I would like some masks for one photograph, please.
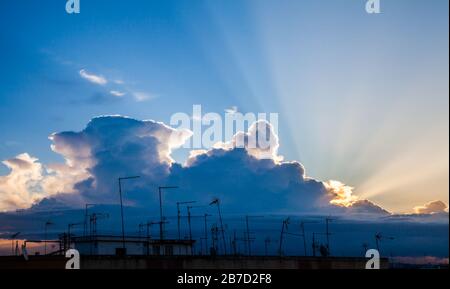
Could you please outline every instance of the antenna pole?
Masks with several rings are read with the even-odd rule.
[[[181,240],[180,225],[181,212],[180,211],[180,203],[178,202],[176,203],[177,207],[177,225],[178,235],[178,239]]]
[[[247,246],[248,256],[251,256],[251,250],[250,239],[249,222],[249,217],[250,216],[246,215],[246,225],[247,241]]]
[[[220,205],[219,201],[217,204],[218,208],[218,210],[221,226],[222,236],[224,247],[224,251],[225,255],[227,254],[227,250],[226,245],[224,229],[223,222],[221,214]]]
[[[313,252],[313,257],[317,256],[316,255],[316,248],[315,237],[315,233],[313,232],[312,246]]]
[[[158,187],[159,197],[160,216],[160,239],[162,242],[163,238],[163,219],[162,202],[162,196],[161,187]]]
[[[283,220],[282,227],[280,235],[279,249],[279,253],[280,257],[283,255],[282,250],[283,237],[284,233],[285,225],[286,227],[289,221],[289,217],[288,219]]]
[[[120,203],[121,211],[121,219],[122,237],[122,247],[124,251],[126,249],[125,244],[125,232],[124,219],[123,206],[122,193],[121,182],[122,180],[133,179],[139,178],[141,176],[134,176],[130,177],[126,177],[118,178],[119,188]]]
[[[268,247],[271,241],[269,237],[266,238],[264,244],[265,242],[265,256],[268,256]]]
[[[233,250],[235,257],[237,254],[237,245],[236,230],[234,230],[233,237]]]
[[[188,220],[189,236],[189,240],[192,240],[192,235],[191,220],[191,214],[190,209],[192,208],[191,206],[187,206]]]
[[[125,249],[125,236],[124,223],[123,206],[122,194],[121,183],[121,178],[118,179],[119,185],[119,194],[120,198],[121,216],[121,221],[122,239],[122,248]]]
[[[306,239],[305,233],[304,222],[301,222],[302,235],[303,239],[304,251],[304,255],[306,258],[307,254]]]
[[[227,252],[226,243],[224,229],[223,222],[221,214],[220,205],[220,200],[217,198],[213,200],[214,201],[209,204],[211,205],[216,204],[218,209],[219,218],[221,227],[222,234],[222,238],[224,249],[224,253],[226,256]]]
[[[327,218],[326,219],[326,238],[327,244],[328,254],[330,255],[329,237],[329,220],[331,219]]]
[[[204,234],[205,244],[205,255],[209,254],[208,253],[208,238],[207,221],[207,217],[210,216],[209,214],[205,213],[204,216],[204,232],[205,236]]]
[[[159,197],[160,215],[160,238],[161,242],[163,240],[164,222],[163,214],[162,197],[162,190],[165,189],[172,189],[179,188],[176,186],[159,186],[158,189]]]

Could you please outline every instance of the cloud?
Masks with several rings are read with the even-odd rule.
[[[237,106],[233,106],[224,110],[226,111],[224,112],[228,113],[233,114],[237,112],[238,110]]]
[[[112,95],[118,97],[123,97],[126,93],[119,91],[115,90],[111,90],[110,93]]]
[[[80,76],[85,79],[92,83],[100,85],[104,85],[108,82],[106,78],[100,75],[96,75],[92,73],[87,72],[85,69],[83,69],[79,71]]]
[[[357,197],[353,195],[353,191],[352,193],[353,188],[342,183],[338,181],[332,180],[328,180],[330,181],[324,182],[325,187],[327,188],[328,192],[334,196],[332,200],[330,201],[331,203],[339,206],[348,207],[352,206],[356,201],[357,203]]]
[[[80,166],[76,166],[69,160],[64,164],[56,164],[44,165],[40,163],[38,159],[31,156],[27,153],[23,153],[11,159],[1,162],[10,169],[9,174],[0,177],[0,211],[5,211],[28,208],[47,198],[58,196],[65,201],[66,206],[81,204],[81,200],[76,190],[74,190],[73,184],[85,179],[89,175]]]
[[[163,123],[150,120],[143,121],[125,117],[112,115],[93,118],[81,132],[70,131],[55,133],[49,137],[52,142],[51,149],[65,159],[64,163],[41,165],[37,160],[25,154],[4,162],[12,170],[10,174],[1,178],[0,186],[2,209],[23,208],[45,198],[45,204],[57,204],[80,205],[87,202],[116,204],[117,200],[117,178],[137,174],[140,178],[126,183],[126,203],[147,206],[156,204],[154,192],[158,185],[170,184],[179,186],[184,195],[168,194],[166,201],[168,205],[181,197],[196,200],[200,203],[207,203],[214,197],[219,197],[229,212],[263,212],[303,214],[341,214],[345,215],[362,214],[382,216],[391,214],[369,200],[361,199],[354,195],[351,187],[338,181],[320,181],[307,176],[304,166],[296,161],[283,161],[283,157],[278,154],[279,140],[272,126],[264,121],[258,121],[251,125],[247,132],[238,132],[230,141],[218,144],[211,149],[191,151],[189,158],[184,165],[175,162],[171,156],[173,150],[183,145],[192,135],[192,131],[172,128]],[[268,136],[269,147],[263,147],[256,137],[262,134]],[[429,212],[436,211],[436,206],[431,206]]]
[[[448,211],[448,205],[441,201],[437,200],[438,201],[432,201],[424,205],[414,207],[414,212],[417,214],[430,214],[443,213]]]
[[[156,97],[157,96],[148,93],[142,92],[134,92],[133,95],[136,101],[141,102],[145,101],[150,100]]]
[[[214,144],[214,148],[228,150],[236,148],[245,148],[250,155],[258,159],[271,159],[277,162],[283,161],[283,156],[278,155],[279,143],[278,136],[275,134],[273,126],[268,122],[264,120],[258,120],[249,126],[248,132],[238,132],[233,136],[231,140],[225,143],[221,142]]]
[[[103,86],[104,91],[101,93],[96,93],[90,98],[88,100],[89,103],[97,104],[104,103],[112,99],[116,99],[121,98],[127,94],[133,97],[135,101],[140,102],[148,101],[157,97],[157,95],[132,88],[127,87],[122,79],[117,79],[109,81],[107,78],[102,75],[96,74],[89,72],[85,69],[81,69],[78,74],[84,79],[94,84]],[[107,95],[115,97],[113,98],[108,98]]]
[[[46,196],[45,192],[42,190],[41,183],[43,179],[43,169],[37,158],[31,157],[29,154],[25,153],[16,156],[16,157],[1,162],[11,170],[9,174],[5,176],[0,176],[0,211],[13,210],[19,208],[25,208],[30,206],[36,201],[41,199]]]
[[[173,161],[171,154],[173,149],[182,145],[191,135],[189,131],[173,129],[161,123],[150,120],[140,121],[129,118],[117,116],[105,116],[92,119],[84,130],[80,132],[64,132],[54,134],[50,137],[53,142],[52,149],[63,156],[66,160],[66,165],[61,169],[68,170],[74,170],[86,173],[86,178],[77,182],[72,182],[74,188],[86,199],[92,201],[107,202],[116,201],[118,197],[110,192],[116,192],[117,186],[116,179],[130,174],[140,175],[142,180],[135,182],[140,188],[163,179],[168,174],[169,168]],[[56,169],[61,171],[60,167]]]

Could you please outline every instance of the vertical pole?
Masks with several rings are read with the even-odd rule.
[[[265,256],[268,256],[268,244],[270,241],[271,240],[267,239],[265,241]]]
[[[67,245],[69,246],[67,246],[70,250],[71,242],[70,236],[71,232],[70,234],[71,228],[71,224],[69,224],[68,227],[68,231],[67,240],[68,244]]]
[[[45,234],[44,239],[45,237],[44,244],[44,255],[48,254],[47,253],[47,222],[45,225]]]
[[[87,209],[88,205],[89,204],[85,204],[85,214],[84,223],[83,232],[83,236],[86,237],[87,233],[87,225],[88,211],[87,213],[88,207]]]
[[[313,252],[313,257],[317,256],[316,255],[316,248],[315,237],[315,233],[313,232],[312,246]]]
[[[305,233],[304,224],[302,221],[301,226],[303,239],[304,247],[304,256],[307,256],[306,238]]]
[[[207,223],[207,218],[208,214],[205,213],[204,216],[204,228],[205,238],[204,236],[205,240],[205,255],[209,254],[208,253],[208,240]]]
[[[149,238],[150,238],[149,227],[151,226],[151,222],[147,222],[146,227],[146,241],[147,239],[146,246],[146,255],[149,255],[149,245],[150,247]]]
[[[180,225],[180,204],[181,203],[177,202],[177,223],[178,235],[178,239],[181,240]]]
[[[211,234],[212,244],[212,248],[216,249],[215,248],[216,244],[215,243],[215,237],[214,235],[215,227],[214,225],[211,229]]]
[[[326,219],[326,237],[327,245],[328,255],[330,255],[329,237],[329,220],[331,219],[327,218]]]
[[[191,219],[191,213],[190,211],[191,207],[189,206],[187,206],[188,219],[189,235],[189,240],[192,241],[192,236]],[[191,248],[191,255],[193,255],[193,243],[190,248]]]
[[[122,237],[122,247],[125,251],[125,239],[124,224],[123,207],[122,195],[121,184],[121,180],[120,178],[118,179],[119,183],[119,193],[120,197],[121,215],[121,219]]]
[[[192,240],[192,234],[191,221],[191,217],[190,208],[192,208],[188,206],[187,209],[188,216],[188,220],[189,236],[189,240]]]
[[[224,252],[225,256],[227,254],[227,250],[226,245],[224,229],[223,224],[221,213],[220,207],[220,203],[218,201],[217,203],[218,210],[221,226],[222,236],[224,248]]]
[[[235,256],[237,255],[236,240],[237,242],[236,234],[236,230],[234,230],[233,235],[233,252]]]
[[[162,201],[162,196],[161,187],[158,187],[159,194],[159,198],[160,214],[160,224],[159,222],[160,228],[160,239],[162,242],[163,238],[163,218]]]
[[[246,223],[247,239],[247,246],[248,256],[252,255],[251,254],[250,236],[249,225],[249,218],[247,214],[246,217]]]
[[[282,248],[283,236],[284,232],[285,220],[283,220],[281,233],[280,235],[279,250],[279,255],[282,256]]]

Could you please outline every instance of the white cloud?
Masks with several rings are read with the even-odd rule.
[[[224,110],[226,111],[224,112],[228,113],[233,114],[237,112],[238,110],[237,106],[233,106]]]
[[[67,200],[68,206],[87,202],[116,202],[118,197],[114,194],[117,184],[113,181],[119,176],[130,174],[141,175],[141,179],[135,181],[127,188],[129,200],[144,205],[149,203],[150,196],[143,192],[156,184],[178,184],[192,199],[207,200],[213,196],[218,196],[226,202],[229,210],[252,212],[261,211],[273,212],[288,211],[298,213],[366,214],[383,215],[390,214],[370,201],[353,196],[351,187],[337,181],[324,182],[307,177],[303,165],[295,161],[284,161],[278,153],[279,141],[272,127],[263,121],[258,121],[251,125],[248,132],[237,133],[230,142],[221,144],[212,149],[191,151],[188,160],[184,166],[171,159],[172,150],[179,147],[192,135],[191,131],[174,129],[162,123],[149,120],[143,121],[120,116],[103,116],[92,119],[81,132],[67,131],[50,135],[52,150],[64,157],[65,163],[43,166],[34,158],[25,153],[3,163],[11,169],[11,174],[0,176],[0,210],[5,210],[28,207],[37,201],[50,196],[56,200]],[[266,130],[271,137],[270,148],[247,147],[253,137]],[[443,211],[447,207],[444,203],[437,201],[416,208],[416,211],[425,214]],[[244,147],[236,146],[240,142],[245,143]],[[259,202],[252,202],[257,194]]]
[[[136,101],[140,102],[150,100],[156,97],[155,95],[143,92],[134,92],[133,95]]]
[[[96,75],[92,73],[87,72],[85,69],[83,69],[79,71],[80,76],[85,79],[92,83],[100,85],[104,85],[108,82],[106,78],[100,75]]]
[[[442,213],[447,211],[448,209],[448,205],[443,202],[438,200],[436,201],[432,201],[424,205],[414,207],[414,212],[417,214],[429,214]]]
[[[271,159],[277,162],[281,162],[284,156],[278,155],[279,143],[279,139],[272,125],[268,122],[264,120],[258,120],[251,125],[248,129],[248,132],[237,132],[229,142],[219,142],[212,146],[216,149],[222,149],[229,150],[235,148],[240,148],[245,147],[248,153],[254,157],[260,159]]]
[[[117,90],[112,90],[111,89],[110,94],[117,97],[122,97],[126,94],[125,93]]]
[[[12,210],[19,208],[25,208],[31,205],[36,201],[41,199],[46,196],[40,185],[43,178],[43,169],[37,158],[31,157],[28,153],[24,153],[13,158],[1,162],[11,170],[9,174],[4,176],[0,176],[0,211]]]
[[[38,159],[31,156],[27,153],[20,154],[15,157],[1,162],[11,170],[9,174],[0,177],[0,211],[4,211],[27,208],[35,204],[45,198],[61,194],[75,194],[74,185],[79,182],[87,178],[89,175],[79,160],[70,159],[70,154],[66,147],[65,153],[67,153],[66,164],[52,164],[45,166],[38,161]]]

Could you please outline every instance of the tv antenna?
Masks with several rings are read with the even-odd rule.
[[[394,238],[389,236],[385,236],[380,233],[382,232],[379,232],[375,234],[375,237],[376,247],[379,253],[380,251],[380,245],[379,243],[383,240],[394,240]]]
[[[290,219],[289,217],[285,219],[284,219],[282,223],[281,233],[280,234],[279,251],[279,255],[281,256],[283,255],[282,248],[283,241],[283,237],[285,233],[285,229],[287,232],[288,226],[290,223]]]
[[[44,227],[45,232],[44,249],[44,255],[48,254],[47,253],[47,236],[48,226],[54,225],[54,223],[49,220],[47,222],[46,220]]]
[[[159,186],[158,189],[159,197],[160,215],[160,223],[159,221],[160,227],[160,237],[161,241],[163,240],[164,224],[163,209],[162,196],[163,190],[168,189],[175,189],[179,187],[177,186]]]
[[[307,224],[318,223],[315,221],[301,221],[300,223],[301,233],[302,231],[301,235],[303,239],[304,251],[304,256],[307,256],[307,246],[306,237],[305,228],[305,224]]]
[[[329,223],[335,219],[330,217],[326,217],[325,219],[326,227],[326,246],[328,253],[328,255],[331,255],[330,246],[329,236],[332,234],[329,231]]]
[[[178,238],[180,241],[181,237],[181,232],[180,228],[181,216],[180,205],[191,204],[197,202],[195,201],[184,201],[182,202],[178,202],[176,203],[177,207],[177,222]]]
[[[249,227],[249,219],[252,218],[262,218],[265,216],[252,216],[246,215],[245,219],[246,225],[246,236],[247,248],[248,256],[251,256],[251,242],[256,238],[251,238],[250,234],[251,234]]]
[[[15,250],[14,242],[16,238],[21,232],[18,232],[14,234],[10,237],[12,241],[12,253],[13,255],[17,255],[17,250]],[[17,244],[16,242],[16,246],[17,248]]]
[[[220,207],[220,199],[218,198],[214,198],[212,202],[208,205],[216,205],[218,209],[218,213],[220,222],[222,237],[223,244],[224,248],[224,255],[228,254],[227,253],[226,242],[225,238],[225,234],[222,217]]]

